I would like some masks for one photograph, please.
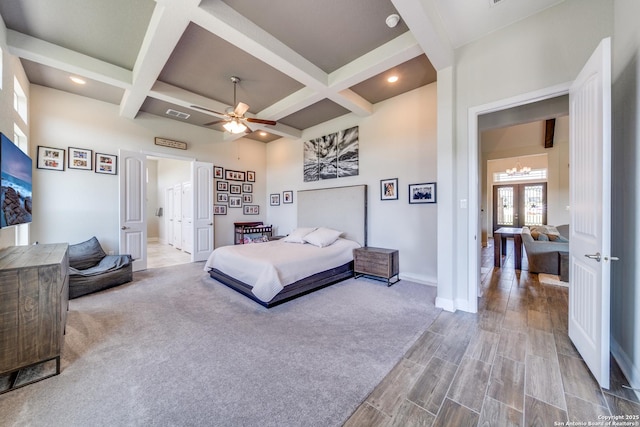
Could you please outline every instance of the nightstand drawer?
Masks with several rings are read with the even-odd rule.
[[[389,279],[399,274],[399,254],[398,250],[372,247],[362,247],[354,250],[354,273],[362,275],[369,275],[387,279],[388,284],[390,284]]]

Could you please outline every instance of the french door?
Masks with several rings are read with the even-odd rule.
[[[493,232],[501,227],[518,227],[540,225],[546,224],[547,220],[547,183],[528,183],[526,184],[519,184],[497,185],[493,186]]]

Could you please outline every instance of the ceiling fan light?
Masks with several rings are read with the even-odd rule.
[[[246,131],[247,127],[238,120],[234,119],[224,124],[223,127],[225,130],[233,134],[235,134],[242,133]]]

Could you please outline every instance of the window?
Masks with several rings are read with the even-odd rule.
[[[29,244],[30,234],[30,225],[27,223],[15,226],[15,246],[27,245]],[[24,132],[19,128],[17,124],[14,124],[14,137],[13,142],[23,151],[28,154],[28,141],[26,136]]]
[[[532,169],[529,173],[525,174],[518,174],[510,175],[505,172],[495,172],[493,175],[493,179],[495,183],[505,182],[526,181],[547,181],[547,168],[543,169]]]
[[[23,119],[24,123],[27,123],[27,99],[24,91],[17,78],[14,77],[14,108],[21,118]]]

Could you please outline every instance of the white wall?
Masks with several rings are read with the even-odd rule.
[[[452,192],[456,200],[451,213],[456,229],[452,234],[454,241],[453,251],[456,255],[456,265],[453,269],[451,301],[441,302],[442,306],[454,308],[471,304],[469,288],[469,215],[478,215],[480,205],[465,207],[464,201],[469,200],[469,160],[468,119],[469,109],[568,82],[573,80],[602,39],[613,33],[613,11],[610,2],[598,0],[566,0],[560,4],[462,47],[455,51],[455,143],[452,151],[455,179],[444,186],[440,191]]]
[[[119,149],[157,153],[173,156],[180,156],[213,163],[231,169],[256,171],[256,182],[253,190],[264,196],[266,184],[265,143],[244,139],[232,142],[222,140],[222,133],[142,113],[134,121],[120,117],[118,106],[35,85],[31,85],[31,155],[35,159],[37,145],[61,148],[74,147],[91,149],[97,152],[117,155]],[[118,252],[118,176],[98,174],[91,171],[75,170],[56,171],[36,169],[34,173],[34,217],[31,239],[42,243],[65,242],[76,243],[96,235],[106,251]],[[215,246],[232,243],[232,221],[247,220],[240,210],[233,210],[228,216],[215,218]],[[153,145],[156,136],[187,142],[188,150],[179,150]],[[264,197],[257,199],[264,213]]]
[[[294,203],[268,207],[268,221],[274,225],[278,234],[286,234],[296,227],[297,202],[295,192],[299,190],[362,184],[368,184],[368,245],[399,249],[401,277],[427,283],[437,283],[437,205],[408,204],[408,185],[413,183],[436,182],[436,84],[434,83],[375,105],[372,116],[361,118],[350,114],[306,130],[300,140],[281,139],[268,144],[267,152],[268,178],[267,194],[290,190],[294,191]],[[359,125],[359,176],[303,183],[303,143],[307,140]],[[399,200],[380,201],[380,179],[398,178],[399,188]]]
[[[25,123],[15,110],[13,102],[14,86],[14,77],[17,78],[27,97],[30,105],[31,103],[29,89],[29,84],[19,59],[9,53],[6,44],[6,27],[0,16],[0,47],[2,50],[2,88],[0,91],[0,132],[4,133],[9,139],[14,140],[14,124],[17,124],[28,140],[30,146],[34,145],[31,141],[28,123]],[[15,245],[17,228],[18,227],[14,226],[0,229],[0,248],[2,248]],[[29,229],[31,225],[22,225],[21,227]],[[35,167],[35,157],[34,162]]]
[[[640,3],[636,0],[615,0],[615,29],[613,37],[613,82],[612,99],[613,121],[612,150],[612,255],[620,257],[620,261],[612,263],[611,302],[611,331],[612,351],[630,382],[632,388],[640,388],[640,290],[638,286],[640,282],[640,227],[638,223],[638,212],[640,208],[640,152],[639,148],[640,132],[640,35],[637,19],[640,14]]]

